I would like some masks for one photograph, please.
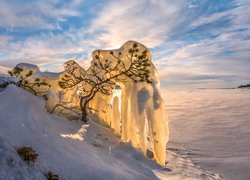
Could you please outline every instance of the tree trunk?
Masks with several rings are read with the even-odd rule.
[[[86,123],[88,120],[87,116],[88,116],[86,108],[86,107],[85,103],[84,105],[81,109],[82,113],[82,119],[81,120]]]
[[[92,100],[97,92],[98,91],[94,91],[92,90],[90,95],[83,97],[81,97],[80,102],[80,107],[82,112],[82,116],[81,120],[86,123],[88,120],[87,116],[88,116],[87,110],[88,106],[87,108],[89,102]]]
[[[85,98],[83,96],[80,100],[80,106],[82,113],[82,115],[81,120],[86,123],[88,121],[87,116],[88,115],[87,112],[87,103]]]

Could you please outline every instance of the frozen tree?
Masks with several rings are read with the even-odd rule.
[[[69,111],[70,112],[74,114],[79,117],[81,116],[81,113],[79,111],[80,107],[79,104],[75,105],[72,105],[73,101],[74,103],[74,99],[72,96],[69,101],[65,101],[64,98],[66,91],[62,90],[58,92],[57,95],[58,102],[56,103],[50,111],[52,113],[54,113],[57,109],[57,114],[60,115],[65,115],[66,112],[66,115]]]
[[[137,43],[133,43],[132,47],[128,51],[126,55],[129,60],[129,63],[123,61],[121,57],[122,53],[121,52],[116,56],[113,51],[109,51],[110,55],[116,60],[111,62],[109,59],[105,59],[100,55],[100,51],[96,52],[90,73],[88,73],[85,71],[80,71],[77,64],[73,61],[68,62],[65,68],[67,73],[64,76],[59,82],[59,86],[64,90],[71,90],[77,88],[80,97],[80,108],[82,113],[81,117],[82,121],[87,122],[87,111],[89,102],[95,97],[97,93],[109,96],[114,88],[117,81],[126,81],[129,79],[133,80],[135,83],[139,83],[144,82],[151,83],[150,78],[150,72],[149,68],[150,64],[150,61],[147,57],[147,49],[141,52],[139,48]],[[63,107],[62,103],[59,107]]]
[[[44,80],[39,79],[41,78],[36,78],[34,79],[30,77],[33,75],[33,71],[31,70],[28,71],[23,73],[24,69],[18,66],[16,66],[10,71],[8,71],[8,74],[14,79],[5,82],[0,86],[5,87],[10,84],[15,84],[15,85],[24,89],[27,90],[35,95],[39,95],[45,97],[43,98],[47,99],[47,93],[50,88],[50,84],[49,84]]]
[[[51,85],[45,105],[48,111],[57,113],[69,118],[75,118],[75,114],[81,116],[83,121],[87,121],[87,116],[90,112],[97,116],[99,122],[113,129],[115,134],[120,136],[122,142],[130,142],[132,146],[144,153],[146,156],[148,148],[152,150],[154,160],[164,167],[166,160],[166,145],[169,136],[168,125],[168,120],[163,100],[159,88],[159,78],[157,70],[151,60],[151,54],[148,48],[141,44],[133,41],[128,41],[122,45],[119,49],[109,50],[97,50],[93,51],[92,56],[91,66],[86,70],[73,60],[68,61],[64,65],[65,70],[59,73],[47,72],[41,72],[37,66],[23,63],[17,65],[24,70],[18,75],[25,77],[28,72],[32,70],[33,74],[28,77],[29,82],[34,82],[36,78],[46,80]],[[39,87],[35,86],[35,91],[44,91],[43,85]],[[120,88],[119,93],[116,93],[115,86]]]

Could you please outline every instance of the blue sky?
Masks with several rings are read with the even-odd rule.
[[[225,87],[231,87],[250,82],[250,0],[244,0],[129,0],[36,0],[0,0],[0,66],[11,67],[20,62],[26,62],[39,65],[42,70],[59,71],[63,70],[63,63],[70,59],[75,59],[82,65],[87,68],[91,59],[91,52],[95,49],[117,48],[128,40],[135,40],[149,47],[153,55],[153,61],[159,71],[162,87],[172,88]]]

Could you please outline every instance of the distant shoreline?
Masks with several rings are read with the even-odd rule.
[[[250,88],[250,84],[245,84],[247,85],[241,85],[237,87],[239,88],[248,88],[249,89]]]

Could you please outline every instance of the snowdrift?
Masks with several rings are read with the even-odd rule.
[[[34,148],[39,155],[38,165],[34,167],[42,171],[51,170],[59,174],[66,179],[79,179],[83,178],[90,179],[129,179],[134,178],[143,179],[147,179],[147,176],[136,171],[123,164],[116,162],[112,156],[105,155],[101,150],[96,150],[102,144],[91,142],[92,134],[88,137],[90,142],[87,142],[78,137],[84,137],[84,131],[78,133],[79,127],[84,129],[79,122],[70,122],[64,119],[49,115],[44,108],[44,103],[38,98],[25,91],[18,88],[13,85],[10,85],[7,90],[2,92],[0,96],[1,107],[0,112],[1,128],[0,126],[1,137],[11,144],[16,147],[23,146],[30,146]],[[18,174],[13,173],[11,174],[17,178],[22,177]],[[35,175],[33,178],[36,179]]]

